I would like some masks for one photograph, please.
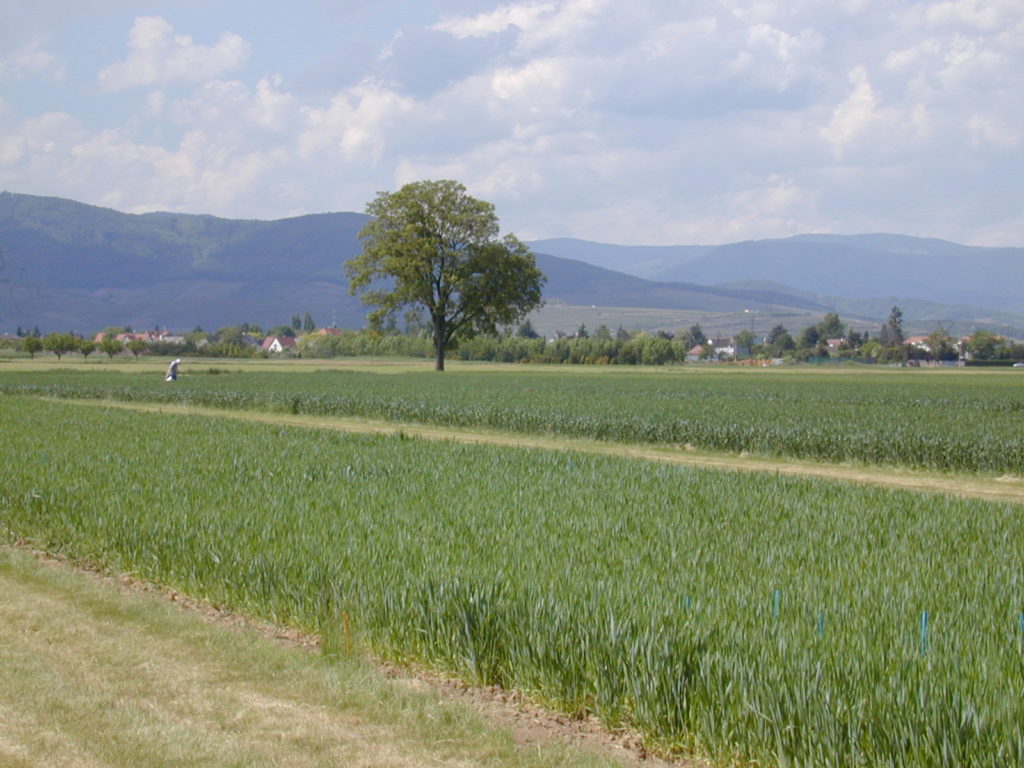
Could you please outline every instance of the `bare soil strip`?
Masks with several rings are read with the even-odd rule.
[[[353,433],[398,434],[426,439],[555,450],[567,450],[731,471],[757,472],[817,478],[915,491],[936,493],[993,501],[1024,503],[1024,479],[1015,476],[989,477],[978,475],[954,475],[879,466],[837,464],[764,457],[744,454],[732,455],[717,454],[686,447],[673,447],[627,444],[559,436],[544,436],[452,427],[442,427],[406,422],[391,422],[352,418],[323,417],[264,412],[228,410],[187,406],[173,406],[112,401],[62,400],[62,402],[154,412],[238,419],[277,425],[339,430]]]

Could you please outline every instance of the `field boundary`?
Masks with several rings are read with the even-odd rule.
[[[545,436],[490,430],[435,426],[412,422],[398,422],[357,418],[328,417],[179,405],[39,397],[40,400],[159,413],[233,419],[261,423],[367,434],[397,434],[424,439],[561,451],[573,451],[727,471],[763,473],[811,478],[1001,502],[1024,503],[1024,478],[1007,475],[1001,477],[967,476],[876,466],[828,463],[758,456],[749,454],[730,455],[703,451],[690,446],[674,447],[631,444],[552,435]]]

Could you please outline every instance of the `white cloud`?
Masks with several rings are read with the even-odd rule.
[[[236,80],[228,81],[214,80],[204,84],[190,96],[175,101],[169,105],[161,92],[151,93],[147,98],[147,105],[151,111],[164,112],[181,125],[205,125],[217,130],[237,132],[247,125],[275,132],[281,132],[299,121],[299,114],[295,98],[280,88],[283,82],[281,76],[268,76],[261,79],[253,90],[244,83]]]
[[[857,66],[849,74],[851,89],[849,94],[832,112],[831,120],[822,131],[823,138],[831,143],[838,158],[842,158],[846,148],[856,139],[870,129],[877,118],[878,98],[870,83],[866,69],[862,66]]]
[[[494,97],[510,106],[523,117],[546,116],[550,118],[557,114],[567,114],[578,94],[571,89],[572,75],[569,62],[564,59],[544,59],[535,59],[520,67],[498,69],[491,78],[491,89]]]
[[[951,0],[951,1],[921,4],[913,9],[912,13],[921,17],[926,24],[935,27],[952,26],[969,27],[988,32],[992,32],[1004,27],[1014,19],[1019,19],[1021,14],[1021,5],[1015,0]]]
[[[440,6],[474,10],[438,19],[425,4],[365,3],[338,26],[300,31],[310,50],[271,34],[297,18],[289,7],[261,6],[268,32],[264,39],[256,22],[245,27],[252,44],[222,29],[226,15],[180,13],[174,27],[160,16],[137,18],[107,9],[72,42],[44,25],[15,37],[32,43],[0,52],[5,99],[0,104],[0,188],[57,194],[139,211],[155,207],[247,217],[361,208],[374,192],[420,178],[454,177],[497,205],[503,224],[526,236],[568,235],[625,242],[715,242],[816,230],[894,229],[970,240],[975,231],[992,240],[1024,227],[1003,201],[1017,198],[1022,165],[1024,7],[1016,0],[843,0],[828,6],[816,0],[633,0],[446,0]],[[116,31],[130,28],[127,48],[102,62],[90,59],[123,43]],[[68,69],[64,84],[53,80],[61,62]]]
[[[972,146],[976,149],[986,149],[990,148],[998,150],[1014,149],[1020,146],[1021,140],[1020,131],[997,117],[989,115],[973,115],[968,122],[968,127]]]
[[[555,2],[532,2],[502,5],[491,11],[472,16],[462,16],[443,20],[434,25],[432,29],[447,32],[459,38],[488,36],[511,28],[520,32],[519,47],[522,51],[536,50],[543,46],[568,43],[577,38],[579,34],[595,25],[602,10],[609,5],[609,0],[559,0]]]
[[[956,34],[944,55],[944,66],[937,75],[939,79],[946,88],[971,88],[976,81],[983,87],[990,82],[994,74],[1004,67],[1005,61],[1001,54],[986,47],[983,41]]]
[[[432,26],[434,30],[447,32],[459,38],[470,37],[481,37],[497,33],[511,27],[526,31],[532,30],[547,17],[556,12],[556,4],[552,2],[533,2],[514,5],[503,5],[491,11],[472,16],[461,16],[443,20]]]
[[[44,49],[44,39],[38,36],[34,36],[20,46],[0,57],[0,79],[11,78],[21,78],[49,73],[51,77],[58,80],[64,78],[64,71],[55,55]]]
[[[230,140],[198,130],[187,132],[177,146],[169,149],[158,145],[136,142],[120,132],[111,130],[100,133],[70,148],[74,174],[86,179],[100,173],[111,173],[116,180],[101,202],[132,212],[155,210],[176,210],[223,211],[250,197],[255,188],[265,188],[265,181],[272,172],[288,163],[288,154],[282,148],[239,152]]]
[[[305,159],[310,159],[323,152],[336,152],[346,159],[374,163],[379,162],[388,144],[387,133],[408,117],[415,110],[415,102],[373,82],[365,82],[333,97],[326,108],[307,107],[302,110],[305,126],[298,137],[299,155]]]
[[[175,34],[173,27],[161,17],[137,17],[129,35],[129,52],[126,59],[103,69],[99,74],[99,83],[104,89],[111,90],[181,81],[205,81],[242,66],[249,57],[250,45],[237,34],[225,32],[217,43],[211,46],[197,45],[189,35]]]

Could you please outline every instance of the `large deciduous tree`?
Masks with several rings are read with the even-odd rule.
[[[479,332],[494,333],[498,326],[516,323],[541,304],[541,290],[545,280],[528,248],[510,233],[499,239],[499,223],[492,204],[469,196],[464,186],[454,180],[411,182],[396,192],[381,192],[365,209],[374,218],[359,232],[363,251],[345,264],[352,294],[361,293],[364,303],[377,306],[369,315],[371,326],[378,327],[404,309],[422,307],[428,312],[433,335],[436,371],[444,370],[445,353],[450,344]]]

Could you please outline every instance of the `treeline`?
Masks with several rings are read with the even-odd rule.
[[[803,329],[795,338],[783,325],[776,325],[766,336],[756,340],[752,330],[744,330],[729,339],[712,339],[705,335],[699,323],[679,332],[631,333],[620,327],[614,332],[603,325],[591,332],[582,324],[571,334],[548,340],[539,336],[528,321],[499,335],[479,336],[461,341],[451,352],[453,358],[469,361],[569,364],[662,365],[693,361],[782,359],[787,361],[854,360],[863,362],[912,364],[916,361],[954,361],[965,358],[972,364],[1003,364],[1024,359],[1024,345],[1010,341],[988,330],[978,330],[966,339],[955,339],[941,327],[909,343],[903,334],[901,310],[894,306],[888,319],[874,335],[847,327],[835,313],[828,313],[821,322]],[[47,350],[60,357],[65,353],[118,355],[197,356],[253,358],[271,356],[259,346],[265,332],[258,326],[246,323],[208,333],[199,328],[170,340],[119,340],[114,337],[131,329],[108,327],[98,342],[65,332],[43,336],[33,333],[5,344],[31,354]],[[314,358],[353,357],[399,357],[432,358],[435,352],[428,328],[412,323],[404,333],[392,325],[382,330],[351,330],[327,329],[316,332],[311,318],[295,316],[291,324],[272,327],[265,335],[293,337],[296,343],[282,355]]]
[[[516,332],[494,336],[478,336],[461,342],[451,353],[451,357],[466,361],[599,364],[635,364],[660,365],[685,361],[687,350],[682,341],[648,333],[620,334],[618,338],[579,336],[549,340]],[[434,349],[429,333],[421,330],[410,334],[384,334],[367,331],[344,331],[337,335],[308,335],[299,339],[297,353],[307,357],[326,358],[341,356],[390,356],[433,357]]]

